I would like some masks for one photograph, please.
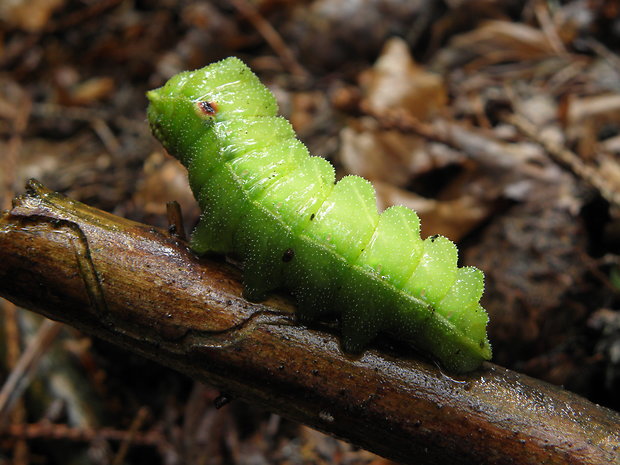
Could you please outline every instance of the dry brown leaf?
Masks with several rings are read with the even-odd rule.
[[[476,59],[470,66],[481,67],[499,63],[513,62],[519,63],[531,60],[537,60],[557,55],[543,32],[525,24],[502,21],[487,21],[478,28],[455,37],[446,48],[441,51],[436,60],[436,65],[440,67],[453,66]]]
[[[599,172],[611,183],[609,184],[616,186],[617,191],[620,191],[620,163],[617,157],[612,157],[604,154],[600,154],[598,158],[599,164],[600,165]]]
[[[438,112],[448,101],[442,78],[427,71],[412,60],[407,43],[399,38],[392,38],[385,44],[382,54],[373,67],[363,73],[360,79],[363,89],[363,106],[372,109],[373,114],[380,114],[386,111],[400,109],[420,120],[425,120]],[[374,180],[378,180],[402,186],[406,184],[414,172],[423,172],[443,164],[428,154],[425,141],[420,136],[380,128],[373,119],[351,120],[350,125],[341,132],[341,160],[347,171]]]
[[[425,120],[434,114],[447,103],[447,97],[442,78],[438,75],[427,71],[415,63],[410,54],[408,44],[400,38],[393,38],[386,43],[379,59],[371,69],[362,74],[360,79],[365,95],[365,104],[375,112],[379,114],[385,110],[404,109],[417,119]]]
[[[341,139],[340,160],[348,172],[364,177],[373,181],[378,180],[401,186],[405,185],[410,179],[414,164],[424,163],[429,164],[428,156],[424,150],[425,146],[424,142],[419,136],[393,131],[379,129],[374,121],[370,119],[352,120],[350,124],[341,131]]]
[[[153,217],[164,218],[166,214],[166,203],[173,200],[178,202],[186,220],[191,221],[199,216],[198,208],[187,183],[187,174],[184,168],[174,159],[158,151],[151,154],[145,162],[143,168],[144,177],[138,184],[133,199],[136,207],[146,218]]]
[[[74,103],[83,105],[98,101],[110,96],[115,89],[114,80],[109,77],[95,77],[82,82],[72,90],[70,97]]]
[[[489,215],[491,207],[483,204],[477,199],[470,196],[464,195],[456,199],[443,201],[425,198],[409,191],[395,187],[389,184],[381,183],[375,183],[376,192],[380,211],[392,205],[403,205],[416,211],[421,220],[421,236],[426,237],[437,234],[444,235],[454,241],[458,242]]]
[[[327,99],[323,92],[319,91],[311,91],[307,92],[297,92],[290,95],[290,121],[297,134],[305,134],[310,133],[325,116],[329,110],[327,107],[328,103]]]
[[[594,158],[598,143],[601,130],[608,128],[620,129],[620,94],[616,93],[608,93],[600,95],[581,97],[573,97],[569,99],[568,110],[568,118],[566,132],[569,140],[578,141],[578,147],[577,151],[583,158],[588,159]]]
[[[0,4],[0,19],[17,28],[23,29],[32,32],[39,32],[45,27],[54,11],[64,6],[65,0],[3,0]]]
[[[569,110],[568,114],[569,118],[569,124],[579,124],[589,118],[599,118],[616,122],[620,122],[620,94],[616,93],[607,94],[577,98],[572,98],[570,102]]]

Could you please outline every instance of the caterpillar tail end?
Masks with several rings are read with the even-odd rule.
[[[466,347],[461,347],[458,351],[451,353],[449,357],[441,357],[440,364],[450,371],[456,373],[462,374],[474,371],[480,368],[483,362],[492,360],[492,352],[491,345],[486,337],[476,348]]]

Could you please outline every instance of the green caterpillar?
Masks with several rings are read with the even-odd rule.
[[[464,372],[472,370],[491,357],[491,349],[486,334],[488,316],[479,303],[484,288],[482,272],[474,267],[457,267],[457,247],[442,235],[421,240],[419,220],[415,212],[403,206],[394,206],[378,214],[373,186],[365,179],[349,175],[335,183],[334,167],[323,158],[311,156],[296,136],[288,120],[278,116],[275,98],[244,63],[235,58],[228,58],[199,70],[177,74],[161,88],[149,92],[148,118],[152,131],[168,151],[187,166],[190,184],[204,214],[191,238],[191,247],[199,254],[210,252],[232,254],[242,260],[244,273],[244,293],[249,300],[262,300],[270,291],[280,288],[288,289],[297,299],[299,320],[307,323],[327,314],[340,315],[343,350],[357,353],[381,332],[414,346],[437,359],[450,370]]]

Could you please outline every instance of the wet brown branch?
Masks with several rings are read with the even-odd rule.
[[[13,209],[0,217],[0,295],[20,305],[110,341],[215,386],[229,394],[343,438],[392,459],[419,464],[599,464],[620,463],[620,415],[563,390],[490,364],[466,377],[453,378],[426,362],[368,350],[359,358],[346,357],[340,350],[337,337],[323,330],[313,330],[295,324],[291,304],[279,297],[259,304],[242,300],[238,271],[224,264],[196,259],[179,240],[165,232],[107,214],[48,191],[37,183],[31,183],[27,194],[15,200]]]

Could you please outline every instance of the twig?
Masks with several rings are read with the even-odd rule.
[[[474,159],[480,160],[489,166],[510,170],[517,164],[521,155],[517,152],[510,150],[510,146],[485,135],[483,131],[473,128],[468,128],[458,124],[437,118],[431,123],[422,122],[405,110],[390,110],[379,112],[375,111],[366,103],[362,103],[360,108],[362,112],[375,118],[383,129],[393,129],[404,133],[415,134],[429,141],[436,142],[456,150]],[[496,153],[506,153],[513,156],[498,157]]]
[[[17,159],[21,150],[23,140],[22,135],[28,124],[32,106],[32,102],[30,98],[26,93],[22,91],[19,106],[13,124],[12,134],[7,144],[6,150],[3,157],[2,166],[0,173],[4,173],[4,179],[0,178],[1,185],[0,186],[0,198],[2,193],[5,197],[0,199],[0,210],[9,208],[10,204],[10,199],[14,196],[15,171],[17,164]]]
[[[131,445],[137,437],[139,431],[148,415],[148,409],[145,407],[141,407],[138,411],[131,424],[126,436],[124,437],[117,453],[112,462],[112,465],[122,465]]]
[[[107,10],[115,7],[122,3],[122,0],[100,0],[70,14],[63,16],[61,20],[56,23],[51,23],[47,28],[47,32],[54,32],[76,26],[88,20],[99,16]]]
[[[4,317],[4,327],[6,354],[6,366],[13,371],[19,360],[20,352],[20,338],[18,324],[17,320],[18,316],[18,310],[16,306],[10,302],[0,298],[0,312]],[[18,439],[13,448],[14,465],[26,465],[29,463],[28,456],[28,446],[25,440]],[[22,401],[18,401],[14,406],[9,420],[14,423],[20,423],[26,420],[26,412]]]
[[[96,134],[100,139],[110,155],[119,154],[121,146],[117,139],[104,119],[100,118],[95,118],[91,120],[91,126]]]
[[[517,114],[506,116],[506,121],[517,127],[521,132],[544,148],[556,161],[569,168],[575,175],[595,188],[608,201],[617,207],[620,207],[620,190],[606,181],[597,170],[587,165],[580,159],[578,155],[568,149],[564,146],[543,136],[531,122],[525,118]]]
[[[87,122],[94,127],[97,120],[103,120],[105,124],[109,127],[111,123],[131,130],[137,133],[142,133],[145,129],[143,122],[120,115],[116,115],[110,112],[100,108],[83,108],[66,106],[53,103],[33,103],[32,114],[36,117],[50,119],[61,118],[70,120]]]
[[[225,263],[196,259],[182,242],[162,231],[104,213],[49,191],[33,181],[28,194],[17,199],[14,208],[0,218],[0,294],[17,303],[171,367],[224,392],[352,442],[394,460],[425,465],[444,463],[467,465],[547,464],[620,465],[620,415],[564,390],[488,363],[468,376],[453,377],[413,354],[394,355],[369,349],[356,358],[341,352],[337,337],[324,328],[311,329],[295,324],[290,302],[278,296],[260,304],[244,301],[238,273]]]
[[[551,17],[547,2],[540,1],[536,1],[534,7],[535,14],[540,24],[550,46],[557,54],[564,57],[568,57],[569,55],[563,43],[558,34],[557,29]]]
[[[0,425],[5,424],[8,416],[14,403],[18,399],[29,384],[38,366],[38,363],[63,326],[59,323],[49,320],[45,320],[41,325],[34,339],[28,346],[22,355],[0,391]]]
[[[620,72],[620,57],[615,53],[608,48],[602,43],[598,41],[593,37],[589,37],[585,39],[585,41],[592,51],[608,62],[610,66],[614,69],[617,76]]]
[[[166,204],[167,216],[169,226],[168,227],[169,232],[172,236],[176,237],[181,240],[186,241],[186,233],[183,221],[183,217],[181,207],[177,201],[171,201]]]
[[[37,423],[13,425],[0,429],[0,437],[11,437],[23,439],[41,439],[39,438],[79,442],[91,442],[98,438],[110,441],[120,441],[118,442],[131,441],[133,444],[145,446],[154,446],[160,448],[168,444],[165,438],[159,431],[149,431],[145,432],[120,430],[109,428],[102,428],[96,429],[71,427],[65,424],[55,424],[45,421]]]
[[[293,74],[303,78],[308,78],[309,74],[299,63],[291,50],[286,44],[279,33],[275,29],[258,11],[254,6],[245,0],[229,0],[232,5],[250,22],[263,37],[280,58],[287,69]]]

